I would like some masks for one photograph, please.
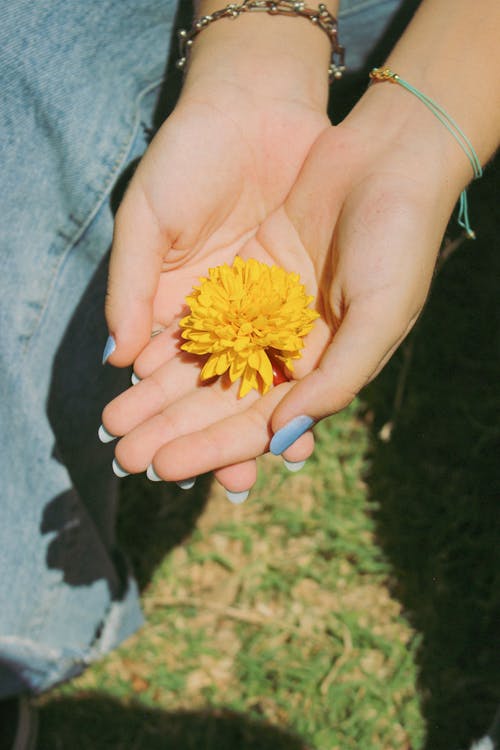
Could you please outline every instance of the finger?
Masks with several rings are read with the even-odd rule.
[[[395,321],[401,321],[400,311],[396,309],[391,312],[391,307],[385,299],[384,304],[360,304],[351,306],[335,336],[317,368],[295,385],[279,404],[272,417],[273,438],[269,447],[272,453],[279,454],[291,450],[290,446],[317,421],[346,407],[361,389],[379,370],[381,365],[404,337],[414,321],[402,326]]]
[[[258,394],[249,394],[245,400],[237,398],[237,383],[227,389],[222,382],[218,382],[210,386],[195,389],[182,398],[173,401],[166,409],[140,424],[125,435],[116,446],[116,457],[120,465],[130,473],[144,472],[152,461],[154,456],[161,447],[181,436],[189,436],[193,433],[208,428],[214,423],[236,412],[248,409],[248,404],[258,398]],[[183,479],[195,476],[200,473],[194,470],[176,478]],[[192,453],[197,449],[194,443],[188,452]],[[130,390],[139,389],[141,383]]]
[[[282,452],[282,456],[286,468],[291,471],[297,471],[301,469],[306,461],[313,453],[315,441],[312,431],[308,430],[295,441],[289,448]]]
[[[214,476],[224,489],[229,500],[235,504],[240,504],[246,500],[257,478],[257,463],[255,459],[224,467],[215,471]],[[298,471],[304,466],[305,462],[312,452],[314,447],[314,439],[312,432],[308,432],[295,442],[283,457],[285,466],[289,471],[294,472]]]
[[[199,384],[200,366],[195,356],[183,352],[153,373],[150,377],[146,378],[124,392],[107,404],[102,413],[102,423],[108,433],[113,436],[122,436],[129,432],[139,425],[161,412],[169,405],[195,390]]]
[[[149,341],[153,323],[153,304],[159,281],[163,260],[170,246],[170,239],[154,214],[139,181],[134,178],[116,215],[112,250],[111,254],[105,312],[109,331],[115,342],[115,348],[109,357],[109,362],[117,366],[130,365]]]
[[[216,470],[214,473],[215,478],[223,487],[229,500],[235,504],[240,504],[247,498],[249,493],[257,478],[257,462],[253,459]]]
[[[172,324],[158,334],[151,337],[147,345],[134,362],[133,369],[137,377],[142,380],[149,376],[174,358],[180,351],[180,346],[182,342],[178,320],[176,319]]]
[[[158,475],[168,481],[176,481],[187,476],[192,476],[250,460],[267,451],[270,437],[270,417],[278,403],[291,386],[291,383],[283,383],[269,391],[266,395],[259,398],[241,413],[233,414],[215,422],[205,428],[177,438],[162,446],[153,458],[153,466]]]

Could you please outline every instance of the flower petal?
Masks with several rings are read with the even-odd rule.
[[[195,354],[211,355],[202,369],[202,378],[206,379],[229,371],[229,378],[233,382],[241,377],[240,397],[254,389],[265,393],[273,383],[272,365],[266,350],[272,350],[272,355],[281,361],[291,370],[294,359],[300,358],[303,345],[303,338],[311,330],[318,313],[309,307],[313,300],[306,292],[298,274],[288,272],[275,265],[269,266],[252,258],[245,261],[237,255],[232,266],[225,264],[208,270],[208,278],[200,278],[200,283],[186,299],[191,313],[180,320],[181,334],[184,341],[180,348]]]
[[[201,372],[201,379],[204,380],[209,379],[220,373],[217,372],[217,367],[219,360],[219,355],[215,354],[212,354],[205,364]]]

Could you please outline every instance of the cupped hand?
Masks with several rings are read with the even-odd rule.
[[[185,296],[208,267],[231,261],[248,238],[254,235],[262,221],[282,203],[290,189],[313,142],[328,125],[326,115],[304,102],[255,97],[237,86],[219,82],[212,92],[206,85],[200,93],[185,93],[173,113],[161,127],[140,163],[117,213],[111,257],[106,310],[108,328],[117,345],[108,362],[116,366],[131,365],[148,344],[152,331],[167,327],[182,314]],[[152,359],[143,356],[142,367],[161,363],[162,357],[155,359],[153,350]]]
[[[108,362],[119,367],[134,363],[134,370],[144,381],[136,389],[128,391],[106,408],[102,420],[112,434],[122,436],[190,396],[182,424],[178,421],[153,444],[217,422],[222,413],[215,386],[209,400],[207,390],[199,387],[199,361],[179,351],[178,320],[186,312],[185,297],[209,268],[231,261],[263,222],[285,199],[314,140],[329,124],[326,114],[306,101],[254,96],[238,86],[218,84],[212,92],[205,84],[202,95],[184,94],[174,112],[158,132],[135,173],[116,217],[106,307],[108,325],[117,345]],[[136,432],[118,445],[117,454],[122,465],[131,471],[143,471],[151,461],[155,450]],[[222,391],[233,412],[248,407],[248,400],[238,400],[230,388]],[[263,250],[261,260],[286,266],[286,254],[274,255]],[[239,472],[244,479],[255,474],[253,462]],[[143,449],[129,456],[128,446],[141,444]],[[186,474],[181,465],[177,474],[184,479]],[[151,339],[152,331],[163,331]],[[264,449],[256,446],[255,456]]]
[[[324,128],[315,141],[289,196],[239,247],[226,254],[209,253],[203,256],[203,271],[229,259],[238,250],[243,257],[253,257],[299,272],[309,293],[316,295],[321,318],[307,339],[302,359],[297,362],[293,381],[274,387],[265,397],[254,394],[238,400],[236,384],[230,387],[221,379],[207,386],[199,383],[199,363],[179,351],[176,322],[150,345],[150,351],[168,348],[171,359],[157,369],[144,367],[145,380],[111,403],[104,412],[104,424],[111,433],[126,436],[118,443],[116,454],[120,465],[129,471],[143,471],[151,463],[158,477],[178,481],[214,469],[220,482],[236,493],[250,487],[255,478],[255,457],[268,450],[273,433],[283,438],[272,442],[289,462],[303,461],[314,448],[310,431],[282,429],[298,416],[309,417],[299,422],[303,427],[346,406],[365,384],[377,374],[413,325],[425,301],[442,235],[465,174],[458,156],[432,124],[413,112],[391,125],[384,122],[385,109],[370,92],[341,126]],[[415,137],[407,137],[411,121]],[[171,271],[166,277],[175,278],[179,271]]]
[[[320,311],[332,334],[312,369],[307,358],[297,368],[298,382],[280,401],[271,418],[271,431],[280,436],[270,446],[281,451],[300,430],[281,430],[300,414],[315,422],[342,409],[379,373],[414,325],[425,303],[443,236],[458,196],[472,175],[468,161],[460,147],[431,113],[396,87],[385,87],[372,86],[343,123],[324,132],[314,145],[294,188],[284,205],[258,234],[268,247],[280,241],[280,234],[293,226],[300,244],[312,260],[318,285]]]

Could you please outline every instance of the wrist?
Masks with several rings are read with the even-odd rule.
[[[469,158],[455,138],[444,125],[427,107],[419,98],[399,85],[389,82],[379,82],[371,85],[355,108],[346,120],[364,133],[366,139],[375,138],[381,154],[397,154],[404,158],[408,176],[428,183],[430,190],[433,185],[439,194],[448,196],[452,208],[460,193],[473,178],[474,174]]]
[[[263,12],[247,12],[234,19],[222,18],[208,25],[196,37],[190,51],[188,68],[182,94],[196,94],[218,82],[238,90],[255,99],[277,99],[300,102],[320,111],[325,111],[328,99],[328,68],[331,50],[329,40],[325,33],[303,17],[275,15]],[[224,5],[210,2],[201,4],[200,13],[207,13]]]
[[[459,126],[470,140],[482,165],[486,164],[499,145],[500,125],[499,89],[500,79],[500,56],[498,42],[498,33],[500,21],[500,6],[497,0],[483,0],[479,5],[466,0],[423,0],[412,21],[384,64],[427,96],[435,100]]]

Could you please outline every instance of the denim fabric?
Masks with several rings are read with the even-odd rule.
[[[395,13],[402,4],[402,0],[340,0],[340,10],[338,18],[339,26],[339,38],[346,51],[346,63],[349,72],[356,72],[362,68],[371,52],[383,34]],[[384,61],[380,60],[380,64]]]
[[[100,356],[107,335],[102,312],[106,273],[105,260],[112,233],[111,190],[128,163],[146,148],[141,122],[149,123],[164,71],[175,10],[175,0],[87,0],[77,3],[55,0],[0,0],[0,155],[2,187],[0,195],[0,412],[1,436],[0,465],[1,501],[0,534],[0,697],[22,691],[39,692],[80,672],[89,663],[136,630],[142,622],[136,586],[115,546],[116,480],[110,469],[113,448],[96,441],[102,406],[128,384],[128,374],[101,367]],[[362,2],[345,2],[341,18],[343,38],[352,65],[359,64],[397,4],[397,0]]]
[[[38,692],[78,672],[89,662],[131,634],[142,622],[136,587],[115,549],[114,528],[117,483],[110,469],[112,450],[98,442],[96,435],[102,405],[124,387],[129,374],[101,367],[100,358],[106,333],[102,312],[106,270],[102,261],[109,247],[113,225],[108,196],[123,167],[146,148],[141,122],[149,123],[165,67],[176,2],[164,0],[86,0],[81,4],[54,0],[0,0],[0,162],[2,171],[0,249],[0,418],[2,438],[0,456],[1,513],[0,530],[0,696],[25,690]]]

